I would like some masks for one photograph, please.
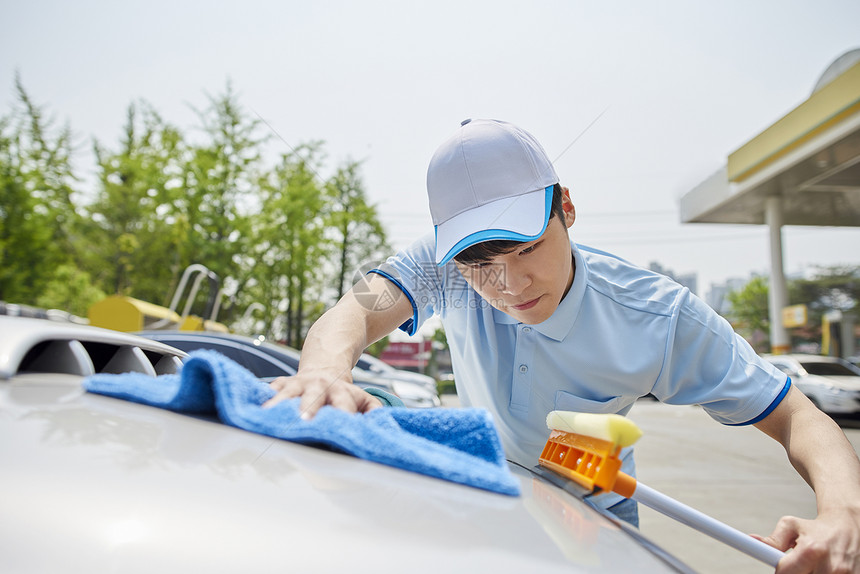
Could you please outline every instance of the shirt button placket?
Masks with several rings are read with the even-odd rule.
[[[511,411],[527,414],[530,403],[531,385],[530,363],[532,359],[534,347],[534,340],[531,327],[520,325],[518,328],[514,360],[514,368],[511,399]]]

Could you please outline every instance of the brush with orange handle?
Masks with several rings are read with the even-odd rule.
[[[633,444],[641,437],[642,431],[631,420],[619,415],[578,413],[566,411],[551,411],[547,417],[547,426],[552,431],[538,463],[596,493],[613,491],[627,498],[631,498],[682,523],[692,527],[752,557],[774,567],[785,554],[781,551],[772,547],[641,483],[634,478],[620,471],[621,463],[619,455],[622,448]]]

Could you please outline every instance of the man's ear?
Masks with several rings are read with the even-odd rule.
[[[568,229],[574,224],[576,216],[575,207],[570,197],[569,188],[565,187],[562,187],[562,206],[565,216],[565,225]]]

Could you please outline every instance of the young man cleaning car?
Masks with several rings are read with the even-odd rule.
[[[809,402],[783,374],[761,359],[730,325],[685,288],[660,275],[639,268],[615,256],[574,243],[567,235],[577,216],[568,190],[562,186],[548,157],[533,135],[511,124],[493,120],[466,121],[437,150],[428,168],[427,187],[435,231],[374,269],[315,324],[308,333],[297,375],[273,382],[279,393],[270,403],[301,396],[301,410],[310,418],[323,404],[358,413],[378,407],[380,402],[351,384],[351,370],[364,348],[399,327],[412,334],[429,317],[438,313],[445,328],[461,404],[486,408],[494,416],[508,459],[534,466],[547,438],[546,415],[552,410],[626,414],[638,398],[650,394],[669,404],[699,404],[717,421],[727,425],[753,425],[784,445],[791,463],[816,492],[819,513],[815,521],[784,517],[766,542],[783,550],[794,548],[781,562],[777,572],[860,572],[860,461],[838,426]],[[592,502],[635,524],[638,520],[635,503],[610,493],[597,496]],[[635,474],[632,452],[623,454],[623,471]]]

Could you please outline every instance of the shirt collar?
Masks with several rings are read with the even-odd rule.
[[[562,300],[555,312],[544,322],[531,326],[545,336],[557,341],[562,341],[571,330],[577,318],[586,289],[588,271],[584,259],[572,240],[571,245],[575,266],[574,279],[568,292]],[[501,324],[520,324],[515,318],[493,307],[494,321]]]

